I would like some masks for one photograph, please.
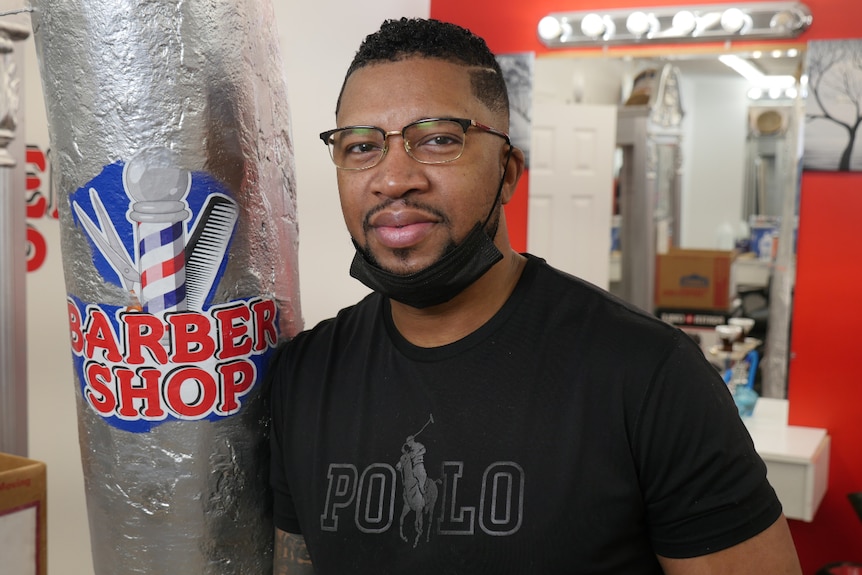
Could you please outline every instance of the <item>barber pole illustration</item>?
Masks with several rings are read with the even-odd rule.
[[[268,416],[263,385],[275,346],[301,329],[298,294],[295,183],[287,101],[271,4],[266,0],[34,0],[32,17],[54,156],[54,192],[58,200],[71,346],[94,567],[97,575],[138,573],[262,574],[271,572],[272,528],[268,486]]]
[[[184,239],[183,223],[190,215],[182,201],[188,192],[191,182],[188,172],[174,168],[177,162],[172,162],[169,150],[157,148],[151,158],[136,157],[124,167],[123,184],[126,191],[134,200],[128,217],[137,223],[135,237],[138,248],[143,310],[149,313],[185,310],[186,298]]]

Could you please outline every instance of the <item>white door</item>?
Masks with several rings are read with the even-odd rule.
[[[544,258],[553,266],[607,289],[609,280],[610,245],[613,187],[613,160],[615,147],[617,114],[615,106],[593,106],[543,102],[534,106],[530,155],[527,248],[529,252]]]

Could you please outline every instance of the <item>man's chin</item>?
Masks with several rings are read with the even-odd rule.
[[[367,260],[377,267],[387,272],[395,275],[406,276],[419,272],[430,266],[440,258],[427,258],[427,262],[416,254],[416,250],[411,248],[401,248],[397,249],[386,250],[386,253],[380,254],[378,250],[364,252]]]
[[[449,242],[440,253],[433,255],[423,255],[416,247],[400,248],[384,248],[377,246],[369,248],[368,244],[360,249],[367,261],[378,268],[395,275],[406,276],[420,272],[430,267],[438,262],[457,247],[454,242]]]
[[[393,258],[382,262],[378,259],[374,259],[373,263],[385,271],[395,275],[404,276],[411,275],[423,271],[435,262],[431,261],[424,263],[408,257],[402,258]]]

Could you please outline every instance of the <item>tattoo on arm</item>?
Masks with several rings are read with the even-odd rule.
[[[303,535],[288,533],[276,528],[275,537],[275,545],[273,563],[273,575],[310,575],[314,573],[310,556]]]

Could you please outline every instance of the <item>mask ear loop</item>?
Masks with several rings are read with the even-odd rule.
[[[491,209],[481,225],[481,229],[484,230],[491,218],[496,208],[501,197],[502,189],[508,169],[508,165],[514,149],[513,145],[509,142],[509,149],[507,154],[503,172],[495,198],[492,204]],[[495,225],[494,230],[488,235],[492,240],[495,238],[497,230],[497,225]]]

